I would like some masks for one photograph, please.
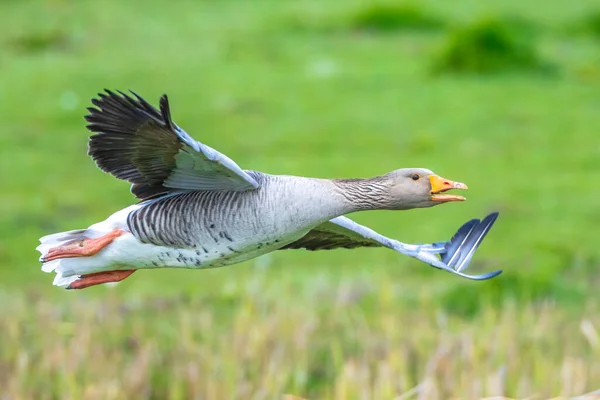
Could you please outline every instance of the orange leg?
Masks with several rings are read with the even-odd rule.
[[[124,233],[121,229],[115,228],[114,230],[100,237],[93,239],[85,239],[73,241],[61,246],[50,249],[42,261],[42,262],[46,262],[62,258],[75,257],[92,256],[111,243],[116,238]]]
[[[137,270],[122,270],[120,271],[111,271],[101,272],[84,275],[78,280],[71,283],[67,289],[83,289],[92,286],[112,282],[119,282],[133,274]]]

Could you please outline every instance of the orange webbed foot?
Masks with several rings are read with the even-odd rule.
[[[116,238],[120,236],[124,233],[121,229],[115,228],[115,229],[100,237],[92,239],[88,238],[78,239],[63,245],[50,249],[44,257],[43,256],[42,262],[47,262],[62,258],[91,256],[97,253],[102,249],[107,246]]]

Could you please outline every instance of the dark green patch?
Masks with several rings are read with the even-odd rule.
[[[475,73],[480,74],[519,71],[549,72],[553,70],[552,66],[543,60],[536,46],[535,27],[524,20],[510,17],[504,18],[486,18],[469,25],[458,28],[451,32],[446,43],[434,63],[434,71],[439,72],[464,73]]]
[[[600,39],[600,10],[595,10],[589,12],[583,17],[578,21],[574,22],[571,26],[569,30],[570,31],[577,34],[583,34],[595,37],[595,38]]]
[[[350,10],[345,13],[328,15],[311,13],[294,13],[285,20],[284,24],[287,29],[309,32],[323,33],[330,32],[362,32],[385,33],[404,31],[437,31],[445,28],[446,23],[435,15],[431,14],[416,3],[408,2],[374,2]]]
[[[410,2],[375,2],[358,9],[349,21],[349,27],[353,29],[377,32],[387,32],[409,30],[414,31],[418,31],[422,30],[426,31],[443,29],[445,25],[444,21],[434,15],[430,14],[417,4]]]
[[[311,396],[320,394],[329,386],[331,381],[335,379],[336,369],[330,346],[326,343],[317,343],[311,350],[311,357],[306,374],[306,382],[303,389]]]
[[[70,39],[67,33],[59,29],[52,29],[54,30],[25,32],[9,40],[11,47],[21,52],[30,53],[34,53],[52,50],[64,50],[68,48],[70,44]]]

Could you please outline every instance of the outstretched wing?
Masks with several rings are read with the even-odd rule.
[[[196,190],[225,190],[242,191],[256,189],[258,185],[257,181],[226,156],[206,145],[194,140],[172,121],[167,95],[161,97],[159,111],[134,92],[132,97],[121,92],[115,93],[106,89],[106,93],[99,93],[99,99],[91,100],[95,107],[88,108],[89,114],[85,117],[89,124],[87,128],[95,134],[90,137],[88,154],[92,157],[100,169],[133,184],[131,190],[134,195],[142,200],[175,191]]]
[[[387,247],[401,253],[418,259],[430,265],[469,279],[480,280],[493,278],[503,271],[496,271],[486,274],[473,276],[462,273],[468,266],[475,251],[479,246],[497,219],[499,213],[492,213],[482,220],[474,219],[462,225],[449,241],[430,244],[406,244],[386,237],[343,216],[335,218],[316,227],[300,239],[285,246],[281,249],[327,250],[339,248],[374,247]]]

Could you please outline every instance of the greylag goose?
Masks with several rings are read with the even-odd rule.
[[[369,179],[323,179],[268,174],[240,168],[234,161],[210,147],[193,139],[173,122],[167,96],[162,95],[158,110],[138,95],[106,90],[93,100],[87,116],[87,128],[94,133],[89,140],[89,154],[100,169],[132,184],[131,191],[140,201],[85,229],[58,233],[42,237],[38,248],[43,271],[56,273],[54,285],[70,289],[80,289],[95,285],[123,280],[139,269],[164,268],[210,268],[238,263],[276,250],[289,249],[316,250],[365,247],[385,247],[465,278],[480,280],[492,278],[502,271],[473,276],[463,273],[477,248],[497,218],[498,213],[492,213],[482,220],[474,219],[463,225],[449,241],[430,244],[406,244],[386,237],[345,217],[348,213],[367,210],[403,210],[429,207],[465,199],[461,196],[443,193],[451,189],[467,189],[466,185],[445,179],[424,168],[405,168]]]

